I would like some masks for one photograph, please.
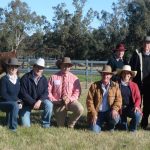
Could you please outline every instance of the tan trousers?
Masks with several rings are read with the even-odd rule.
[[[67,106],[67,110],[66,107],[64,104],[56,105],[54,103],[54,113],[57,123],[58,127],[64,127],[65,123],[65,120],[67,116],[67,111],[69,111],[73,113],[70,116],[67,124],[69,128],[74,128],[74,126],[82,114],[84,110],[84,109],[80,102],[76,101],[75,101],[71,103],[70,102]]]

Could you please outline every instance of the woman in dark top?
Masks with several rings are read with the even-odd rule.
[[[116,48],[112,51],[114,52],[111,58],[109,59],[107,64],[111,66],[113,72],[114,72],[118,69],[121,69],[124,65],[128,65],[128,61],[124,58],[124,56],[126,49],[124,44],[121,43],[117,45]],[[120,78],[116,75],[114,75],[112,78],[113,81],[116,81]]]
[[[18,101],[18,95],[20,88],[20,83],[17,73],[18,75],[18,67],[21,65],[16,58],[10,58],[6,63],[6,75],[1,78],[0,83],[0,97],[1,95],[0,104],[0,110],[1,110],[7,113],[7,118],[9,129],[15,131],[17,127],[17,120],[19,109],[20,108],[22,107],[22,104],[19,104]]]
[[[121,79],[120,84],[120,88],[122,96],[123,103],[121,113],[121,123],[122,129],[128,130],[127,117],[131,118],[131,120],[129,126],[129,131],[134,131],[136,130],[142,115],[141,108],[140,110],[141,99],[140,92],[137,84],[131,81],[132,78],[136,76],[137,72],[138,71],[131,71],[131,67],[128,65],[124,65],[122,69],[119,69],[117,72],[119,76],[120,74]]]

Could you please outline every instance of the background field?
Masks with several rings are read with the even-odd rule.
[[[83,88],[82,89],[82,94],[80,98],[80,100],[84,106],[85,110],[83,115],[79,121],[78,122],[74,130],[72,129],[62,128],[58,128],[54,125],[56,125],[54,117],[52,119],[52,127],[48,129],[44,129],[40,127],[40,112],[38,111],[33,112],[32,117],[32,124],[31,128],[26,128],[19,126],[17,131],[18,132],[14,133],[10,131],[6,127],[3,127],[4,123],[4,113],[0,113],[0,150],[51,150],[86,150],[123,150],[149,150],[150,148],[150,130],[144,131],[140,129],[135,133],[132,133],[120,131],[116,131],[112,133],[106,131],[99,134],[96,134],[89,131],[87,127],[86,120],[86,109],[85,104],[86,96],[88,91],[89,90],[84,88],[85,83],[83,81],[81,84]]]

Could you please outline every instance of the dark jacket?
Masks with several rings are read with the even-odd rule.
[[[141,92],[143,92],[146,90],[143,90],[143,86],[147,87],[147,90],[149,90],[150,86],[150,68],[149,70],[150,65],[150,61],[149,60],[149,64],[143,64],[144,58],[145,57],[147,57],[142,54],[143,49],[142,51],[142,49],[140,50],[136,50],[133,54],[130,60],[130,65],[132,70],[137,71],[137,73],[136,77],[132,80],[137,83]],[[143,74],[143,70],[144,72],[143,68],[146,67],[147,73],[145,74]],[[150,56],[148,56],[149,58],[147,59],[150,59]],[[143,83],[144,80],[144,85]],[[144,66],[145,65],[147,66]]]
[[[126,61],[125,59],[117,61],[114,55],[108,60],[107,66],[108,65],[110,65],[112,69],[112,71],[116,71],[116,69],[123,69],[121,68],[125,65],[128,65],[127,59]]]
[[[21,100],[22,99],[24,103],[24,105],[33,107],[33,106],[36,102],[38,100],[42,100],[42,101],[46,99],[48,99],[48,83],[46,77],[44,76],[41,77],[37,85],[35,83],[33,77],[33,71],[32,71],[28,73],[27,73],[21,78],[20,83],[20,92],[19,96]]]
[[[6,75],[2,77],[0,81],[0,92],[1,100],[4,101],[16,101],[18,100],[18,96],[20,88],[20,81],[18,77],[16,84],[13,84],[9,79],[7,75]]]

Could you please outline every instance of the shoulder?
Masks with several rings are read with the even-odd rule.
[[[6,75],[4,75],[1,79],[1,81],[4,81],[8,80],[8,76]]]
[[[95,89],[100,88],[101,82],[99,81],[95,81],[97,82],[92,83],[90,87],[91,88]]]
[[[110,84],[111,87],[114,87],[118,88],[119,86],[119,84],[117,82],[111,81]]]
[[[76,80],[77,79],[79,78],[74,74],[70,72],[69,71],[68,75]]]

